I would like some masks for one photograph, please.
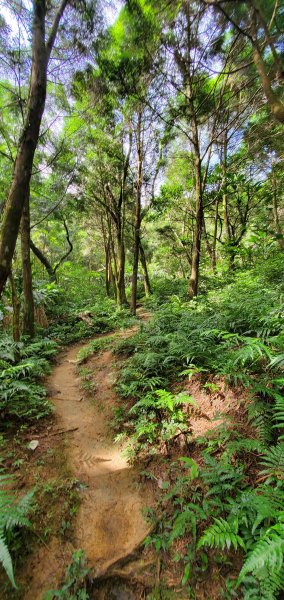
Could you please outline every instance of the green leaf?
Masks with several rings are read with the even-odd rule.
[[[3,532],[0,532],[0,561],[10,581],[14,588],[17,588],[14,578],[12,562],[10,554],[5,540],[3,534]]]

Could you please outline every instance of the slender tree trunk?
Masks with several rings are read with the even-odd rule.
[[[109,269],[109,278],[111,295],[116,299],[116,287],[115,278],[112,266],[111,254],[110,252]]]
[[[226,247],[228,255],[228,267],[229,271],[234,270],[235,266],[234,259],[235,261],[234,250],[234,245],[231,233],[229,216],[228,205],[227,179],[227,129],[224,134],[223,147],[222,173],[222,186],[223,190],[222,195],[223,213],[225,237]]]
[[[230,228],[229,224],[228,205],[227,181],[227,142],[228,141],[224,140],[224,154],[222,164],[222,185],[223,191],[222,196],[223,208],[224,222],[224,226],[227,244],[230,242]]]
[[[20,304],[16,286],[14,278],[13,273],[14,272],[10,271],[9,277],[11,288],[12,297],[13,315],[13,338],[15,342],[19,342],[20,340]]]
[[[125,249],[123,235],[123,230],[122,225],[123,224],[119,223],[117,234],[117,249],[118,247],[117,256],[117,274],[116,283],[117,299],[118,306],[127,305],[126,293],[125,288]]]
[[[104,224],[103,216],[101,216],[101,226],[103,237],[105,253],[105,282],[106,294],[109,298],[110,296],[110,265],[111,261],[110,248],[110,241],[107,235],[107,233]]]
[[[33,296],[32,273],[30,254],[30,207],[29,194],[25,201],[21,222],[21,253],[22,263],[23,285],[23,334],[33,338],[34,335],[35,323],[34,300]]]
[[[45,40],[45,30],[46,0],[34,0],[33,8],[32,65],[26,119],[20,138],[16,159],[14,165],[12,182],[4,212],[1,231],[0,248],[0,296],[3,291],[10,272],[12,260],[19,231],[24,204],[28,196],[35,151],[38,143],[41,122],[46,100],[47,74],[47,65],[55,39],[60,19],[64,11],[68,0],[62,0],[54,21],[47,44]]]
[[[110,253],[110,277],[112,278],[112,282],[115,298],[117,302],[118,275],[117,262],[115,248],[111,226],[109,223],[109,227]]]
[[[205,219],[203,216],[203,224],[204,236],[208,255],[212,266],[213,254],[213,246],[211,246],[208,234],[207,232]]]
[[[216,255],[217,237],[218,229],[219,206],[219,202],[217,198],[215,206],[214,225],[213,235],[212,252],[212,263],[211,261],[212,269],[213,273],[216,273],[216,266],[217,262]]]
[[[136,314],[137,296],[137,283],[139,259],[140,236],[141,220],[141,203],[142,181],[142,165],[143,161],[142,148],[142,133],[141,129],[142,119],[142,110],[140,109],[138,114],[137,131],[137,171],[136,194],[136,206],[135,210],[134,233],[134,242],[133,265],[132,281],[131,300],[131,312],[134,316]]]
[[[190,300],[198,295],[199,272],[200,259],[203,219],[203,189],[199,143],[198,134],[198,128],[195,119],[193,119],[192,126],[193,141],[195,158],[195,185],[196,199],[195,222],[195,227],[192,258],[191,271],[189,285],[189,294]]]
[[[115,248],[114,237],[113,229],[112,224],[109,217],[107,221],[108,225],[108,236],[110,247],[111,265],[113,261],[113,269],[112,269],[115,281],[116,283],[117,279],[117,265]]]
[[[149,297],[152,293],[151,285],[148,271],[147,262],[143,246],[142,247],[141,238],[140,241],[140,247],[139,245],[140,253],[140,260],[144,278],[144,283],[145,293],[146,297]]]
[[[275,169],[273,165],[272,167],[272,184],[273,192],[272,196],[273,202],[273,211],[274,225],[277,233],[279,237],[278,236],[278,241],[279,245],[282,250],[284,249],[284,244],[283,233],[279,218],[278,209],[277,189],[277,185]]]
[[[107,244],[105,251],[105,282],[106,294],[109,298],[111,296],[110,289],[110,257],[109,244]]]

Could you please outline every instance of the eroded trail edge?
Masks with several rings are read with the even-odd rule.
[[[123,451],[125,447],[114,442],[110,425],[117,400],[114,388],[117,375],[117,367],[111,350],[107,350],[93,357],[88,363],[88,369],[92,370],[96,390],[89,396],[82,392],[76,360],[80,346],[76,345],[60,356],[57,365],[49,379],[48,384],[57,417],[57,424],[66,432],[66,449],[70,468],[79,485],[81,498],[80,506],[75,519],[75,527],[72,548],[62,540],[54,539],[48,547],[41,550],[41,555],[37,559],[37,572],[33,573],[31,564],[31,584],[25,598],[42,599],[44,592],[58,585],[70,557],[72,550],[81,548],[85,551],[92,575],[97,578],[121,558],[128,555],[141,543],[148,533],[149,527],[142,513],[151,502],[147,487],[139,484],[139,473],[129,465]],[[120,333],[121,337],[134,334],[133,328]]]

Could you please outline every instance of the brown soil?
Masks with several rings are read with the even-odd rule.
[[[114,443],[110,425],[116,400],[114,385],[116,377],[114,358],[110,350],[105,351],[95,357],[87,366],[94,369],[95,392],[89,398],[81,391],[76,359],[80,346],[76,345],[60,356],[58,363],[48,381],[48,385],[56,413],[56,427],[66,431],[66,450],[70,469],[77,481],[80,490],[81,501],[75,520],[72,543],[56,536],[49,543],[28,559],[29,583],[25,590],[23,600],[42,600],[45,591],[58,588],[74,549],[84,548],[93,577],[103,576],[111,565],[131,554],[143,541],[149,531],[149,527],[141,511],[152,503],[148,486],[139,484],[139,473],[128,464],[121,445]],[[133,333],[133,329],[121,333],[122,337]]]

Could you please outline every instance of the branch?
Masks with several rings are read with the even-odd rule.
[[[52,49],[53,48],[57,33],[60,21],[69,0],[62,0],[57,12],[56,12],[54,20],[51,28],[46,46],[47,54],[47,61],[49,60]]]
[[[253,46],[255,42],[252,36],[244,29],[236,23],[232,17],[226,12],[222,6],[222,5],[226,0],[223,0],[223,2],[219,2],[215,0],[203,0],[204,3],[210,6],[213,6],[219,10],[226,18],[237,30],[240,33],[244,36],[248,38],[252,44]]]
[[[30,238],[30,247],[32,251],[34,254],[44,266],[46,269],[51,281],[56,281],[57,280],[56,275],[53,268],[51,264],[47,258],[42,252],[39,248],[38,249]]]
[[[63,222],[66,233],[66,237],[69,247],[69,248],[66,254],[62,257],[54,268],[53,270],[55,275],[57,270],[62,263],[70,254],[73,250],[73,245],[70,239],[69,234],[68,228],[66,222],[64,218]]]

